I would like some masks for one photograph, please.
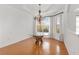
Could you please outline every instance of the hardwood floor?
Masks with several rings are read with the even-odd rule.
[[[3,55],[67,55],[68,53],[64,44],[65,43],[55,40],[56,39],[43,38],[43,44],[39,45],[35,45],[35,39],[34,38],[31,38],[27,39],[23,41],[16,43],[12,45],[6,46],[8,47],[0,48],[0,54]]]

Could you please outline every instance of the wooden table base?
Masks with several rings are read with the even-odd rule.
[[[43,43],[43,39],[42,41],[43,36],[37,36],[36,35],[32,36],[36,39],[35,45],[36,43],[38,45]]]

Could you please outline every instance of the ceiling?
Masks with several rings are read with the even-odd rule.
[[[11,4],[10,6],[18,9],[24,11],[28,11],[30,14],[34,16],[38,14],[39,7],[38,4]],[[41,9],[42,13],[41,14],[45,16],[46,15],[57,11],[60,10],[64,9],[65,5],[63,4],[41,4]]]

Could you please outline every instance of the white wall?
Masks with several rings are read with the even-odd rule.
[[[21,11],[21,10],[14,8],[10,7],[12,6],[6,5],[0,5],[0,48],[3,47],[7,46],[8,45],[12,44],[25,39],[31,37],[29,36],[33,34],[33,18],[29,13]]]
[[[64,41],[69,54],[79,54],[79,45],[78,47],[79,43],[79,37],[75,34],[76,30],[76,21],[75,14],[76,16],[75,9],[78,8],[79,8],[79,5],[69,5],[67,8],[69,9],[66,9],[64,16],[64,34],[65,32],[64,37]]]

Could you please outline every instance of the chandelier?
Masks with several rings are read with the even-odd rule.
[[[37,17],[36,15],[35,18],[40,24],[42,19],[41,12],[41,4],[38,4],[39,8]]]

